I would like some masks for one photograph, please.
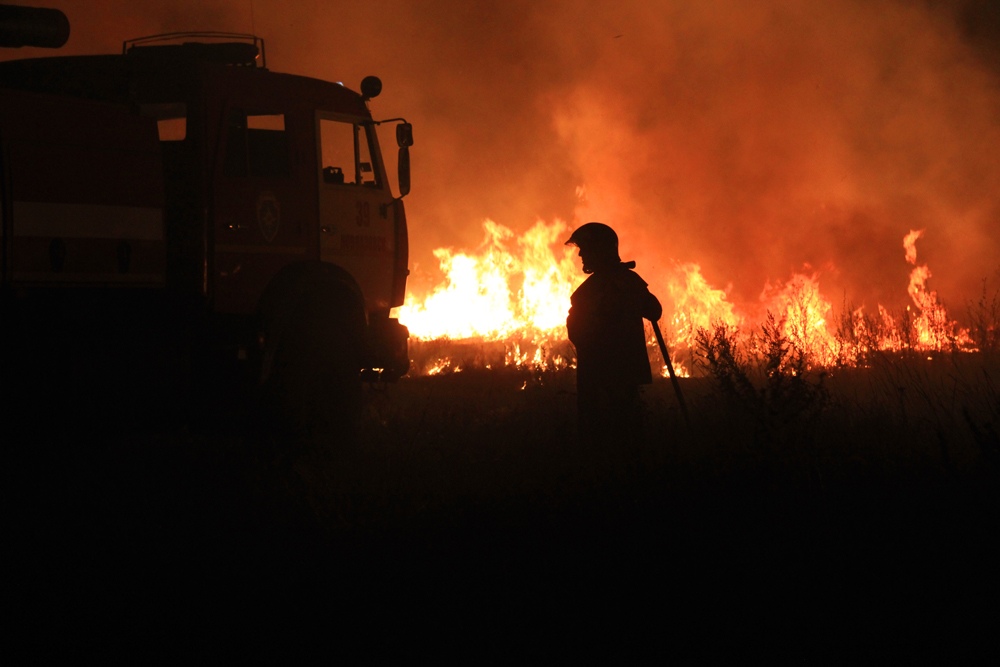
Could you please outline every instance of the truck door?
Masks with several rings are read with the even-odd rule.
[[[214,261],[211,270],[214,286],[215,311],[223,313],[252,313],[257,307],[259,296],[272,277],[286,264],[317,257],[317,248],[312,196],[313,183],[295,150],[294,133],[288,123],[289,116],[281,109],[257,107],[249,104],[230,104],[225,113],[225,128],[220,138],[222,144],[215,171],[213,202]]]
[[[357,118],[319,111],[316,115],[319,168],[320,255],[322,260],[342,266],[354,276],[364,294],[368,311],[389,311],[394,271],[396,212],[381,163],[374,126]]]

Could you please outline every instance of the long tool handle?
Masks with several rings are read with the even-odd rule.
[[[659,326],[659,322],[652,322],[652,327],[671,380],[686,425],[690,428],[690,420],[679,382],[674,371],[669,353]]]

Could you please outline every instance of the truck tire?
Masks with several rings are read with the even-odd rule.
[[[277,277],[262,299],[262,318],[264,325],[264,348],[261,372],[262,408],[273,432],[280,436],[287,448],[284,454],[293,456],[305,449],[347,446],[355,440],[361,404],[361,384],[360,373],[363,357],[366,318],[362,299],[353,281],[345,280],[339,269],[318,264],[308,265],[295,274]]]

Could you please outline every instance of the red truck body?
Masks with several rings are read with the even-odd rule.
[[[3,330],[8,334],[34,327],[75,328],[74,316],[93,321],[147,321],[170,340],[216,365],[236,367],[260,386],[273,380],[292,396],[324,374],[353,387],[363,375],[393,381],[408,370],[406,329],[388,316],[391,308],[403,303],[407,272],[407,227],[401,198],[392,195],[368,102],[382,87],[374,76],[364,81],[362,94],[335,83],[270,71],[260,63],[264,44],[254,36],[168,35],[125,44],[122,54],[25,59],[0,62],[0,188]],[[410,125],[396,118],[400,156],[399,190],[408,192]]]

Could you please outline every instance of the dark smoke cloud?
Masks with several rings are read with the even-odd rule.
[[[382,76],[385,92],[371,104],[377,117],[404,116],[415,124],[414,191],[407,199],[414,266],[433,267],[433,247],[474,248],[486,217],[523,231],[537,220],[606,221],[621,231],[623,250],[653,282],[676,261],[699,262],[712,285],[731,288],[735,301],[754,301],[768,280],[785,280],[796,270],[818,271],[825,293],[836,303],[903,305],[909,267],[903,259],[902,238],[912,228],[928,230],[917,245],[919,262],[931,265],[932,285],[954,307],[962,306],[1000,266],[1000,77],[999,18],[995,3],[978,0],[944,2],[899,0],[810,3],[788,0],[762,2],[617,0],[582,2],[380,0],[344,2],[257,0],[158,2],[104,1],[39,3],[64,9],[74,28],[65,52],[117,52],[123,38],[178,29],[254,31],[266,38],[270,68],[338,80],[353,88],[368,73]]]

